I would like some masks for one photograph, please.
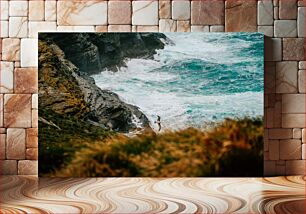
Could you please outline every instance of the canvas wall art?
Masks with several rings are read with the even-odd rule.
[[[263,115],[264,75],[263,71],[264,41],[263,35],[258,33],[39,33],[39,176],[51,177],[152,177],[263,176],[263,138],[264,126]]]

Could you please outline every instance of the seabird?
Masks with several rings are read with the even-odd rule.
[[[157,115],[157,121],[156,119],[155,124],[156,122],[159,128],[158,131],[162,130],[161,129],[161,120],[160,116]]]

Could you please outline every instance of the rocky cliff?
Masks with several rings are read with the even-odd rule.
[[[148,121],[145,115],[139,111],[137,107],[129,105],[121,101],[117,95],[111,92],[102,90],[95,85],[94,80],[90,77],[82,76],[79,69],[69,61],[65,59],[64,53],[54,44],[49,44],[39,41],[39,48],[39,105],[40,109],[48,109],[53,111],[58,114],[73,117],[90,122],[91,123],[106,129],[110,129],[123,132],[127,132],[132,129],[136,129],[136,125],[132,122],[134,115],[137,116],[142,123],[144,127],[149,125]]]
[[[47,34],[40,34],[40,39],[46,41],[51,41],[59,46],[65,54],[66,58],[82,71],[88,74],[95,74],[100,72],[106,68],[115,71],[120,67],[125,65],[125,58],[152,58],[156,51],[156,49],[163,49],[165,40],[166,41],[170,42],[164,34],[156,33],[112,33],[60,33],[62,34],[55,33],[53,34],[49,33]]]
[[[153,57],[157,49],[163,48],[166,37],[162,34],[152,34],[148,33],[144,34],[102,34],[80,33],[66,33],[62,34],[52,33],[41,34],[39,40],[39,106],[42,110],[46,109],[51,110],[57,114],[73,117],[90,123],[105,129],[123,132],[128,132],[137,128],[133,120],[137,120],[144,128],[149,126],[149,122],[146,116],[136,107],[125,103],[113,92],[102,90],[96,86],[94,80],[89,75],[100,72],[106,68],[115,70],[119,66],[124,66],[125,59],[139,57],[145,58]]]
[[[106,138],[114,135],[118,132],[131,132],[138,128],[139,124],[146,129],[150,129],[147,117],[135,106],[130,105],[121,101],[117,94],[101,89],[95,85],[94,79],[89,75],[97,73],[106,68],[111,69],[115,71],[117,66],[124,66],[124,62],[126,58],[142,57],[152,57],[156,49],[164,47],[162,40],[166,37],[160,34],[155,35],[149,34],[48,34],[40,35],[39,44],[39,161],[44,164],[39,164],[39,175],[47,175],[70,161],[76,151],[96,142],[102,141]]]

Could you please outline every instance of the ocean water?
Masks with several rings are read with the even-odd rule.
[[[161,118],[163,130],[168,129],[180,129],[192,126],[193,127],[204,128],[209,124],[220,121],[226,118],[237,118],[247,116],[263,116],[263,81],[264,77],[263,70],[263,35],[258,33],[165,33],[168,38],[172,40],[174,44],[167,44],[163,50],[158,50],[153,60],[149,59],[127,59],[127,67],[122,67],[117,73],[105,70],[99,74],[93,76],[99,88],[110,90],[118,94],[123,101],[138,106],[147,116],[150,120],[153,128],[158,129],[154,123],[158,114]]]

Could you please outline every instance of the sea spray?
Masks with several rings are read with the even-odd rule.
[[[166,36],[174,43],[166,45],[164,49],[158,50],[153,59],[128,59],[127,66],[122,68],[117,72],[105,70],[94,76],[96,83],[100,88],[110,90],[118,94],[123,101],[138,106],[147,116],[153,125],[157,115],[161,115],[161,122],[163,129],[182,129],[190,126],[201,128],[213,122],[217,122],[227,118],[236,118],[247,116],[254,117],[263,115],[263,35],[256,33],[233,33],[229,34],[219,33],[194,33],[190,34],[182,33],[167,33]]]

